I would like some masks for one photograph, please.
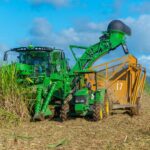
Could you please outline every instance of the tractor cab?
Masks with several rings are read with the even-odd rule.
[[[43,78],[46,76],[48,76],[49,77],[51,73],[53,73],[60,72],[64,66],[65,65],[67,69],[69,68],[67,65],[67,61],[65,58],[64,52],[62,50],[49,48],[50,47],[34,47],[30,45],[29,47],[24,47],[14,48],[10,50],[5,52],[4,57],[4,61],[8,61],[6,62],[10,64],[15,64],[18,72],[18,75],[22,80],[27,77],[30,77],[34,83],[38,82],[36,83],[42,82]]]

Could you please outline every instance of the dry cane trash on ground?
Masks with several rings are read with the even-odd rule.
[[[37,150],[54,149],[58,149],[71,150],[69,149],[78,150],[91,149],[118,150],[116,149],[123,150],[131,149],[142,150],[149,150],[150,146],[150,97],[146,94],[143,95],[142,102],[141,115],[139,116],[132,117],[127,114],[121,113],[112,115],[105,119],[99,122],[93,122],[86,120],[82,118],[71,119],[63,123],[60,123],[56,121],[48,121],[48,120],[41,122],[29,122],[23,123],[18,126],[9,128],[5,127],[0,129],[0,149],[3,150]]]

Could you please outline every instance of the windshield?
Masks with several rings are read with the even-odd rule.
[[[30,65],[44,65],[49,64],[50,60],[50,55],[49,57],[50,53],[48,52],[43,51],[39,52],[31,51],[26,52],[28,51],[21,52],[11,51],[9,53],[8,51],[8,56],[7,61],[8,63],[12,63],[16,62]]]
[[[31,65],[44,65],[44,66],[49,63],[49,53],[47,52],[19,52],[19,54],[17,58],[18,58],[18,62],[21,63]]]
[[[34,66],[35,72],[38,73],[44,73],[49,74],[51,72],[50,61],[50,52],[42,51],[18,51],[20,52],[13,51],[9,51],[7,54],[8,58],[7,56],[7,63],[11,64],[12,63],[18,63],[30,65]]]
[[[48,74],[54,72],[60,72],[61,69],[64,64],[65,60],[64,53],[62,51],[56,50],[52,52],[53,51],[43,51],[30,50],[26,51],[8,51],[6,57],[7,63],[14,63],[19,62],[17,63],[25,64],[33,66],[34,69],[38,72],[46,72]],[[63,59],[63,64],[62,62]]]

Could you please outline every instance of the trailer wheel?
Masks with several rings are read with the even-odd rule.
[[[65,104],[61,107],[60,114],[60,118],[62,121],[66,121],[68,117],[69,108],[69,104],[67,103]]]
[[[139,115],[140,113],[141,104],[140,103],[140,97],[138,97],[136,102],[136,106],[131,108],[131,115]]]
[[[94,121],[98,121],[103,119],[103,108],[101,104],[96,104],[98,103],[94,104],[93,111],[93,119]]]

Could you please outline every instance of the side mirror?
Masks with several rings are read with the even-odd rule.
[[[6,53],[5,51],[3,59],[5,61],[7,61],[8,55],[7,51]]]

